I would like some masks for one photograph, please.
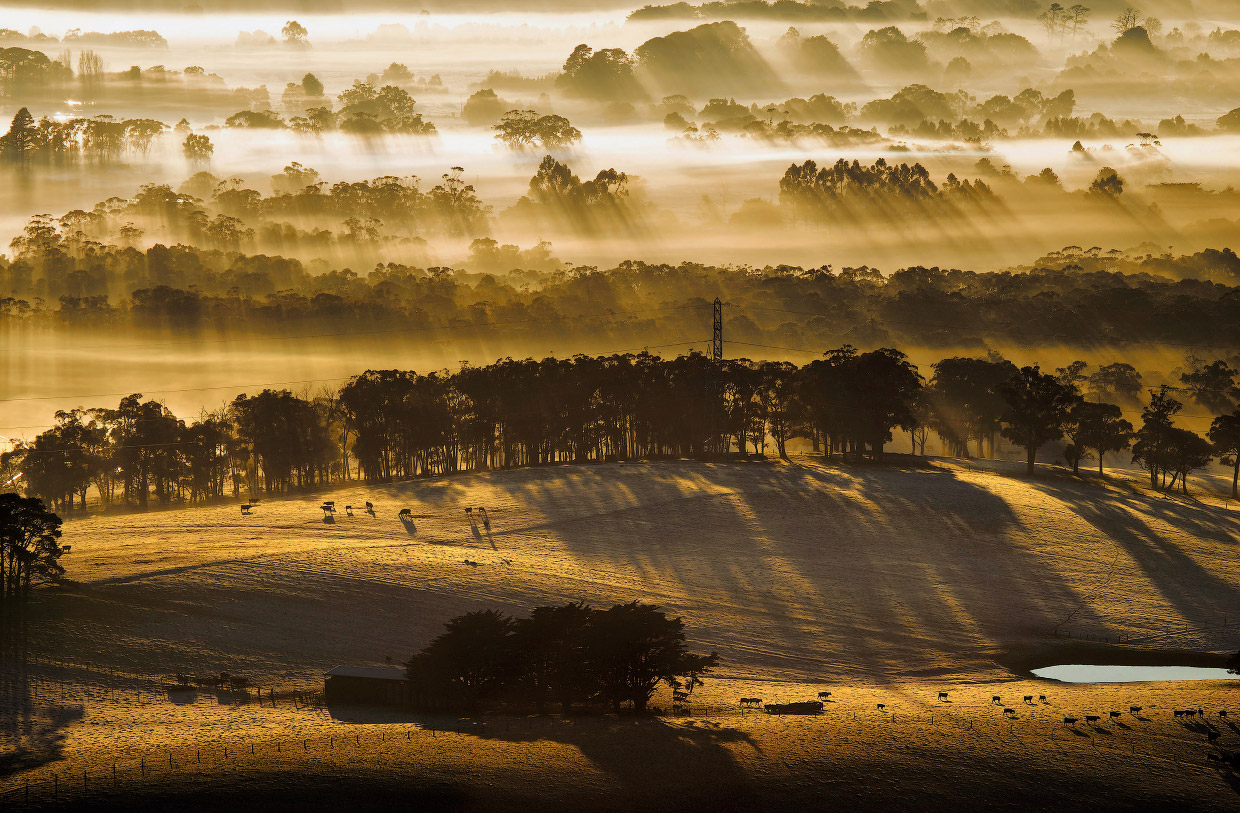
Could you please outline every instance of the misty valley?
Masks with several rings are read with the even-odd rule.
[[[0,809],[387,809],[393,797],[429,810],[682,810],[1235,809],[1240,777],[1240,414],[1240,8],[1233,0],[693,0],[671,3],[341,0],[0,2]]]

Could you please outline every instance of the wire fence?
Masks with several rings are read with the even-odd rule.
[[[1049,632],[1053,637],[1099,643],[1118,644],[1142,644],[1174,637],[1221,633],[1240,629],[1240,618],[1223,614],[1212,621],[1203,621],[1197,624],[1183,623],[1166,624],[1161,631],[1141,633],[1096,633],[1084,627],[1073,628],[1062,625],[1053,626]]]
[[[382,752],[393,756],[428,745],[441,737],[466,736],[513,742],[554,736],[554,727],[576,724],[579,719],[541,716],[473,718],[427,717],[416,723],[391,723],[310,736],[267,739],[241,738],[151,750],[129,757],[93,761],[81,768],[62,766],[0,787],[0,810],[81,801],[138,784],[172,786],[217,775],[229,770],[269,765],[274,761],[311,762],[316,773],[356,772],[358,753]],[[1202,725],[1176,723],[1167,731],[1171,709],[1126,713],[1124,721],[1108,717],[1077,726],[1057,723],[1061,710],[1034,705],[1019,710],[1014,718],[1000,705],[956,711],[947,706],[910,711],[850,707],[817,715],[787,715],[774,722],[784,725],[814,725],[825,719],[831,723],[833,744],[904,745],[915,728],[923,739],[929,733],[971,738],[975,747],[1023,750],[1030,746],[1111,757],[1153,760],[1203,771],[1214,770],[1203,750]],[[704,719],[717,716],[774,717],[759,710],[702,706],[691,716]],[[1240,728],[1219,718],[1239,736]],[[636,725],[643,720],[627,718]]]
[[[368,724],[324,719],[325,701],[321,685],[265,685],[240,688],[182,685],[162,674],[120,670],[70,659],[35,656],[16,664],[0,664],[0,715],[15,719],[38,708],[79,701],[100,701],[119,705],[187,702],[198,694],[214,695],[222,702],[308,712],[307,724],[320,730],[300,736],[268,737],[260,734],[104,758],[94,757],[77,769],[57,763],[28,770],[21,780],[0,786],[0,810],[81,800],[135,783],[175,783],[213,776],[238,766],[258,767],[273,760],[312,761],[315,771],[351,770],[349,755],[376,748],[390,752],[422,746],[444,736],[471,736],[498,740],[553,736],[553,728],[591,719],[540,715],[472,717],[387,710],[387,718]],[[742,726],[756,717],[773,726],[831,725],[833,740],[902,745],[915,729],[918,736],[957,737],[994,743],[995,747],[1020,747],[1020,743],[1067,752],[1084,746],[1101,755],[1125,755],[1207,768],[1208,731],[1226,736],[1224,743],[1237,748],[1240,728],[1215,711],[1214,725],[1173,719],[1172,710],[1146,705],[1144,712],[1125,712],[1121,719],[1104,713],[1091,722],[1084,714],[1045,703],[926,703],[912,708],[827,700],[821,715],[769,715],[763,709],[691,699],[690,703],[652,709],[668,723],[729,719]],[[1231,628],[1237,621],[1225,618],[1208,629]],[[1240,702],[1240,694],[1230,689],[1219,700]],[[1065,715],[1082,721],[1068,725]]]
[[[138,703],[170,700],[177,693],[214,693],[219,700],[237,704],[276,705],[289,702],[297,707],[322,704],[322,686],[308,684],[296,685],[272,683],[257,684],[246,680],[234,684],[218,675],[193,678],[187,683],[179,682],[176,675],[125,670],[69,659],[34,655],[21,657],[20,662],[0,662],[0,708],[13,703],[33,704],[47,701],[106,700]],[[13,687],[20,687],[21,697],[13,697]]]

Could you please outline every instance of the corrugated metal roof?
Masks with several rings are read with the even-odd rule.
[[[404,669],[398,667],[356,666],[339,665],[325,672],[325,677],[348,677],[369,679],[402,681],[407,677]]]

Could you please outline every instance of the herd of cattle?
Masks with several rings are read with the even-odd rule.
[[[742,710],[762,710],[769,714],[818,714],[824,710],[826,702],[831,702],[832,691],[818,692],[818,700],[787,703],[763,703],[762,698],[752,697],[739,698],[739,705]],[[1206,711],[1202,708],[1173,710],[1173,719],[1191,719],[1200,718],[1206,728],[1207,742],[1214,743],[1221,735],[1221,730],[1210,723],[1206,718]],[[1087,725],[1098,725],[1105,719],[1117,722],[1123,715],[1123,711],[1111,710],[1106,714],[1084,714],[1083,719]],[[1001,706],[1004,718],[1016,717],[1017,709],[1004,705],[1000,694],[991,697],[991,706]],[[1063,723],[1070,727],[1076,727],[1082,717],[1064,716]],[[1127,713],[1139,719],[1144,706],[1131,705]],[[1228,710],[1222,709],[1216,712],[1220,722],[1229,722]],[[938,691],[937,699],[942,702],[949,702],[949,691]],[[1034,695],[1025,695],[1022,699],[1023,704],[1029,706],[1035,705]],[[1047,695],[1037,695],[1037,703],[1049,705]],[[886,703],[876,703],[877,712],[887,713]],[[675,701],[687,700],[687,696],[677,691]]]

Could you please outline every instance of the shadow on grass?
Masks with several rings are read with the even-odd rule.
[[[584,715],[571,717],[547,716],[494,716],[478,717],[426,714],[360,706],[329,706],[333,721],[352,724],[416,724],[424,730],[471,737],[484,741],[508,743],[556,743],[574,748],[617,785],[617,803],[629,808],[667,807],[666,788],[678,788],[682,796],[674,802],[695,809],[717,808],[760,798],[760,791],[739,764],[731,748],[740,747],[760,751],[749,734],[720,723],[699,719],[673,723],[655,716]]]
[[[42,692],[36,691],[35,677],[29,659],[28,620],[24,606],[10,604],[3,608],[8,614],[0,625],[0,777],[5,777],[61,758],[66,728],[84,716],[82,706],[61,704],[50,698],[45,685]]]

